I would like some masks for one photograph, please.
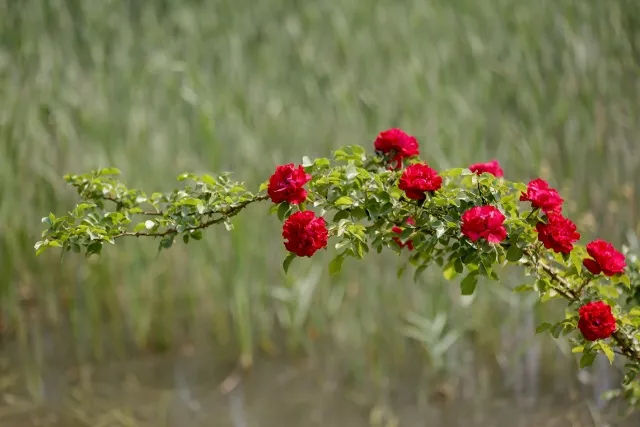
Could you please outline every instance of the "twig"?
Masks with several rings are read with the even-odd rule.
[[[539,208],[535,208],[527,215],[528,216],[524,219],[527,220],[533,215],[539,211]]]
[[[562,285],[567,290],[562,290],[557,287],[553,288],[560,293],[568,299],[573,302],[577,301],[579,299],[575,292],[572,289],[571,283],[564,278],[559,276],[559,272],[552,267],[548,265],[542,261],[538,260],[538,265],[554,280]]]
[[[477,184],[477,188],[482,201],[485,206],[487,203],[487,202],[482,191],[480,182],[478,179]]]
[[[590,282],[592,278],[590,277],[586,277],[582,284],[580,285],[576,291],[576,293],[579,297],[581,295],[583,290]]]
[[[560,276],[558,271],[535,257],[535,255],[531,252],[527,250],[524,252],[528,255],[531,264],[535,267],[540,267],[558,285],[551,285],[552,288],[570,302],[579,302],[581,291],[588,282],[583,282],[577,292],[573,290],[570,282],[566,279]],[[634,339],[622,330],[619,329],[612,334],[612,337],[624,355],[630,359],[635,361],[640,362],[640,352],[634,346]]]
[[[633,339],[624,332],[619,329],[614,332],[612,336],[625,355],[629,358],[640,362],[640,353],[633,346]]]
[[[192,231],[206,228],[214,224],[222,222],[230,217],[234,216],[247,206],[252,203],[268,199],[268,195],[261,195],[245,201],[220,212],[212,211],[203,213],[204,216],[218,214],[222,216],[204,222],[196,226],[190,227],[186,227],[183,231]],[[123,237],[161,237],[173,234],[177,234],[178,230],[174,228],[170,228],[164,231],[151,233],[147,232],[123,232],[114,236],[113,239],[117,239]]]
[[[123,202],[120,200],[108,195],[102,195],[102,199],[110,201],[116,203],[117,207],[117,211],[121,207],[123,206]],[[164,212],[160,211],[143,211],[138,213],[139,215],[152,216],[160,216],[164,215]]]

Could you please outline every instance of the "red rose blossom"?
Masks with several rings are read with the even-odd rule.
[[[311,256],[319,249],[326,247],[328,236],[325,219],[321,217],[316,217],[313,211],[302,211],[293,213],[284,223],[282,235],[285,240],[284,244],[287,250],[299,256]]]
[[[586,340],[593,341],[610,337],[616,330],[616,319],[612,314],[611,307],[603,301],[597,301],[588,303],[579,308],[579,316],[578,327]]]
[[[414,137],[397,128],[393,128],[380,132],[375,141],[374,144],[376,150],[386,154],[392,154],[391,160],[396,162],[395,168],[397,169],[401,168],[403,159],[408,157],[417,156],[419,153],[419,149],[417,139]]]
[[[580,239],[580,234],[576,231],[576,227],[574,223],[557,212],[549,212],[547,215],[547,223],[540,222],[535,226],[538,233],[538,238],[544,245],[548,249],[553,249],[555,252],[569,254],[573,248],[573,243]]]
[[[588,258],[583,259],[583,265],[592,273],[596,275],[603,273],[607,276],[611,276],[623,272],[626,265],[625,256],[616,250],[612,244],[603,240],[598,239],[591,242],[586,246],[588,253],[594,259]]]
[[[405,191],[407,197],[416,200],[421,200],[425,198],[425,192],[438,190],[442,184],[442,177],[440,177],[436,171],[425,164],[418,163],[411,165],[404,170],[399,182],[399,188]]]
[[[549,187],[548,183],[540,178],[538,178],[529,182],[526,193],[522,193],[520,197],[520,201],[530,201],[533,207],[541,209],[546,213],[551,212],[561,212],[563,201],[556,189]]]
[[[393,237],[393,241],[397,243],[402,249],[406,246],[411,252],[414,248],[412,240],[409,240],[403,243],[400,239],[399,237]],[[391,230],[393,233],[400,234],[403,232],[403,228],[399,226],[394,226]],[[415,220],[411,216],[407,218],[406,223],[415,226]]]
[[[497,177],[503,177],[504,175],[502,168],[497,160],[493,160],[483,163],[476,163],[469,166],[469,170],[479,175],[486,172],[491,174]]]
[[[506,238],[507,234],[506,230],[503,224],[505,217],[498,209],[493,206],[477,206],[466,210],[462,216],[462,227],[461,225],[462,234],[474,242],[482,238],[491,243],[498,243],[502,241]]]
[[[292,204],[299,204],[306,200],[307,193],[303,186],[311,179],[311,175],[305,173],[304,169],[301,165],[296,168],[293,163],[288,164],[277,166],[274,173],[270,178],[267,192],[273,203],[280,203],[285,201]]]

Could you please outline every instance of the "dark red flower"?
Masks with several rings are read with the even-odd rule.
[[[555,252],[569,254],[573,248],[573,243],[580,239],[580,234],[576,231],[576,227],[574,223],[557,212],[549,212],[547,215],[547,223],[540,222],[535,226],[538,233],[538,238],[544,245],[548,249],[553,249]]]
[[[425,193],[428,191],[436,191],[442,186],[442,177],[440,177],[436,171],[425,164],[418,163],[411,165],[404,170],[399,182],[399,188],[405,191],[407,197],[416,200],[421,200],[425,198]]]
[[[299,256],[311,256],[319,249],[326,247],[327,244],[328,234],[324,218],[315,216],[314,212],[310,211],[294,212],[284,223],[282,235],[285,240],[284,244],[287,250]]]
[[[520,201],[531,201],[533,207],[541,209],[546,213],[551,212],[561,212],[563,201],[556,189],[549,187],[548,183],[540,178],[538,178],[529,182],[526,193],[522,193],[520,197]]]
[[[399,237],[393,237],[393,240],[402,248],[407,247],[411,252],[414,248],[412,240],[409,240],[403,243],[400,239]],[[403,228],[399,226],[393,226],[391,230],[393,232],[397,234],[401,234],[403,232]],[[407,218],[406,223],[415,226],[415,220],[411,216]]]
[[[469,166],[469,170],[479,175],[486,172],[491,174],[497,177],[503,177],[504,175],[502,168],[497,160],[493,160],[483,163],[476,163]]]
[[[603,301],[594,301],[586,304],[579,308],[579,316],[578,327],[586,340],[593,341],[610,337],[616,330],[616,319],[612,314],[611,307]]]
[[[307,193],[303,186],[311,179],[311,175],[305,173],[304,169],[301,165],[296,168],[293,163],[281,165],[277,167],[274,173],[270,178],[267,192],[273,203],[280,203],[285,201],[292,204],[298,204],[306,200]]]
[[[482,238],[491,243],[498,243],[504,240],[507,235],[506,229],[503,225],[505,217],[498,209],[493,206],[476,206],[465,211],[462,216],[462,223],[461,228],[463,236],[464,235],[474,242]]]
[[[597,275],[601,272],[608,276],[612,276],[623,272],[626,265],[625,256],[616,250],[612,244],[603,240],[598,239],[591,242],[586,246],[588,253],[594,259],[588,258],[583,259],[583,265],[592,273]]]
[[[395,168],[398,169],[402,166],[402,160],[408,157],[417,156],[419,153],[419,149],[417,139],[414,137],[397,128],[392,128],[379,133],[374,143],[375,149],[385,154],[391,154],[391,160],[396,162]]]

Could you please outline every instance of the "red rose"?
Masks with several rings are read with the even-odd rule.
[[[402,165],[402,160],[405,158],[418,155],[419,151],[417,139],[414,137],[397,128],[392,128],[379,133],[374,143],[375,149],[385,154],[392,154],[391,160],[396,162],[396,169],[399,169]]]
[[[280,203],[286,201],[292,204],[298,204],[306,200],[307,193],[303,186],[311,179],[311,175],[305,173],[304,169],[301,165],[297,168],[291,163],[289,164],[277,166],[275,172],[270,178],[267,192],[273,203]]]
[[[403,243],[400,239],[399,237],[393,237],[393,241],[394,241],[402,248],[407,247],[411,252],[414,248],[412,239],[407,241],[408,242]],[[391,231],[397,234],[401,234],[403,232],[403,228],[402,228],[398,226],[393,226],[395,227],[392,227]],[[415,226],[415,220],[411,216],[407,218],[406,223]]]
[[[602,301],[598,301],[585,304],[579,310],[579,316],[578,327],[586,340],[593,341],[610,337],[616,330],[616,320],[612,314],[611,307]]]
[[[505,217],[498,209],[492,206],[476,206],[464,212],[462,216],[462,227],[461,225],[462,234],[474,242],[482,238],[491,243],[498,243],[502,241],[506,238],[507,234],[506,230],[503,225]]]
[[[407,197],[416,200],[421,200],[425,198],[425,192],[438,190],[442,184],[442,177],[439,176],[438,173],[427,165],[418,163],[411,165],[404,170],[399,182],[399,188],[405,191]]]
[[[591,242],[586,246],[588,253],[593,259],[589,258],[583,259],[583,265],[592,273],[597,275],[601,272],[607,276],[611,276],[623,272],[626,265],[625,256],[616,250],[612,244],[603,240],[598,239]]]
[[[502,177],[504,176],[502,168],[497,160],[493,160],[488,162],[482,163],[476,163],[469,166],[469,170],[479,175],[486,172],[491,174],[497,177]]]
[[[547,223],[540,222],[535,226],[538,233],[538,238],[544,245],[548,249],[552,249],[556,252],[569,254],[573,248],[573,243],[580,238],[580,234],[576,231],[576,227],[574,223],[557,212],[549,212],[547,215]]]
[[[284,244],[287,250],[294,253],[299,256],[311,256],[319,249],[326,247],[327,244],[328,234],[324,218],[315,216],[314,212],[310,211],[294,212],[284,223],[282,235],[285,240]]]
[[[533,208],[539,208],[546,213],[551,212],[561,212],[563,200],[560,196],[556,189],[549,187],[548,183],[542,179],[538,178],[529,182],[526,193],[522,193],[520,197],[520,201],[531,201]]]

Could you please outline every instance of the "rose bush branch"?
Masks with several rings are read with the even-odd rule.
[[[403,255],[408,263],[414,266],[416,278],[430,265],[438,265],[448,281],[459,276],[462,294],[472,294],[481,278],[499,282],[499,272],[508,264],[520,266],[531,279],[531,283],[517,287],[516,292],[536,292],[542,303],[562,297],[568,302],[564,319],[539,324],[537,332],[548,331],[556,338],[566,335],[575,353],[581,353],[581,367],[590,365],[598,353],[603,353],[612,363],[615,353],[624,355],[628,363],[622,392],[633,402],[640,401],[640,387],[635,379],[640,370],[640,262],[631,253],[627,258],[608,242],[596,239],[584,247],[577,244],[580,236],[574,223],[562,214],[564,199],[540,177],[525,184],[506,180],[498,161],[492,161],[438,172],[419,158],[419,145],[415,138],[398,129],[381,132],[374,143],[375,153],[368,155],[362,147],[350,146],[334,151],[333,158],[303,159],[303,165],[289,164],[278,166],[272,176],[255,193],[226,175],[219,176],[183,174],[177,178],[184,184],[173,192],[148,194],[128,187],[118,180],[118,169],[104,169],[81,175],[69,175],[64,178],[76,189],[81,200],[70,212],[59,217],[52,214],[42,219],[47,227],[36,247],[37,254],[50,247],[59,247],[63,250],[98,254],[104,246],[124,237],[158,237],[160,250],[169,248],[179,236],[185,243],[201,239],[203,229],[221,223],[231,230],[231,218],[253,203],[271,200],[270,210],[283,222],[283,243],[288,253],[283,264],[285,271],[297,257],[310,257],[333,241],[336,254],[328,267],[332,274],[339,272],[346,258],[362,259],[371,249],[381,253],[385,248]]]
[[[162,237],[174,234],[183,233],[192,233],[193,231],[203,229],[215,224],[225,221],[239,213],[239,212],[250,204],[260,201],[266,200],[268,196],[258,195],[237,204],[231,205],[226,209],[206,212],[204,215],[208,216],[215,215],[220,215],[216,218],[213,218],[203,221],[196,225],[186,227],[180,232],[178,227],[174,228],[167,228],[163,231],[159,232],[143,232],[125,231],[112,237],[115,239],[128,236],[139,237]],[[153,213],[152,215],[163,215],[162,211],[157,213]],[[143,211],[142,215],[151,215],[148,213]]]

